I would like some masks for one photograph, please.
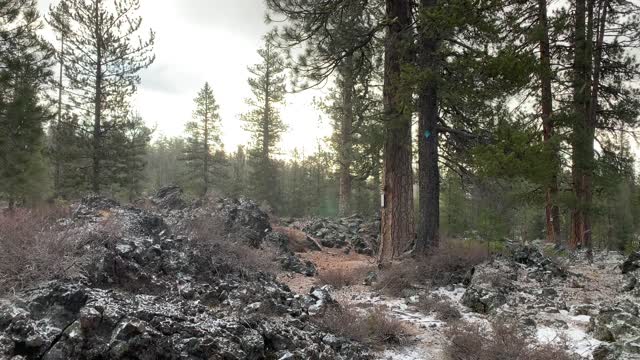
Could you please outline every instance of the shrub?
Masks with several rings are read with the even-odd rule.
[[[280,233],[286,236],[288,240],[288,249],[293,252],[306,252],[308,247],[307,242],[307,234],[301,230],[289,227],[273,226],[272,228],[274,232]]]
[[[56,222],[69,213],[68,209],[50,206],[36,209],[17,209],[10,212],[0,213],[0,295],[10,291],[18,291],[39,282],[63,277],[71,274],[76,271],[83,255],[83,250],[78,238],[63,230]]]
[[[321,284],[326,285],[331,285],[334,289],[339,289],[343,287],[361,284],[364,280],[364,278],[366,271],[365,269],[330,269],[322,271],[318,274],[318,279]]]
[[[379,278],[374,287],[388,295],[397,297],[402,296],[404,291],[412,288],[417,284],[422,283],[423,279],[421,277],[424,268],[424,265],[412,259],[408,259],[401,263],[394,264],[380,272]]]
[[[462,316],[459,310],[448,301],[437,295],[433,295],[431,296],[421,297],[417,307],[424,311],[431,313],[435,313],[438,320],[444,321],[448,321],[461,319]]]
[[[388,344],[398,344],[403,342],[409,336],[409,332],[402,322],[389,316],[382,308],[376,308],[366,312],[360,311],[354,307],[333,307],[328,309],[321,317],[314,318],[315,323],[323,330],[332,333],[357,341],[368,344],[373,345],[385,343]]]
[[[459,322],[452,325],[447,329],[445,335],[448,340],[445,350],[446,358],[453,360],[529,360],[570,360],[575,358],[559,347],[547,344],[543,345],[536,343],[531,337],[520,331],[516,323],[497,321],[491,324],[491,329],[487,329],[480,324]]]
[[[234,232],[226,233],[224,220],[218,216],[204,216],[194,220],[191,224],[191,245],[200,255],[197,260],[200,266],[213,271],[219,275],[230,272],[238,272],[243,275],[248,275],[249,271],[256,271],[273,272],[278,268],[274,261],[275,254],[263,249],[259,249],[249,246],[247,241],[242,237],[242,233]]]
[[[450,241],[430,254],[409,259],[385,269],[381,273],[380,279],[376,287],[391,296],[401,296],[404,290],[414,288],[417,284],[426,287],[463,283],[471,270],[477,265],[489,259],[489,254],[486,248],[482,243],[474,241]]]

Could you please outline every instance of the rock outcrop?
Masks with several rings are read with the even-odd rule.
[[[209,211],[196,206],[182,207],[176,196],[180,192],[174,189],[158,197],[159,213],[119,205],[115,202],[99,197],[88,198],[79,205],[67,225],[86,232],[87,236],[83,251],[91,254],[92,261],[76,276],[41,284],[0,300],[0,359],[319,359],[369,359],[365,348],[346,339],[340,342],[341,346],[325,341],[333,336],[320,330],[309,320],[309,316],[318,313],[331,297],[322,291],[305,296],[295,295],[271,274],[247,269],[243,264],[225,260],[223,256],[212,256],[193,245],[188,235],[179,230],[185,219],[201,216]],[[269,220],[252,202],[221,200],[214,208],[216,214],[221,214],[230,227],[245,227],[262,240]],[[103,229],[106,222],[112,224],[108,232]]]
[[[346,248],[361,254],[370,255],[377,253],[379,241],[380,220],[368,221],[359,216],[355,215],[340,219],[320,218],[294,222],[292,226],[305,232],[317,239],[323,247],[334,248]]]

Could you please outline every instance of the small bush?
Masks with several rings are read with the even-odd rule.
[[[425,280],[421,277],[423,273],[424,266],[425,265],[413,260],[407,260],[398,264],[394,264],[380,272],[379,279],[373,287],[379,290],[390,296],[400,297],[406,289],[412,289],[417,284],[421,283]]]
[[[532,338],[521,332],[516,324],[503,321],[496,321],[492,325],[490,330],[479,324],[458,322],[447,328],[445,336],[449,340],[445,350],[446,358],[453,360],[493,360],[497,359],[512,360],[571,360],[575,358],[563,350],[552,345],[542,345],[535,342]]]
[[[414,288],[417,284],[424,287],[439,286],[462,283],[473,267],[489,259],[489,254],[486,248],[482,243],[473,241],[451,241],[430,254],[406,260],[398,264],[394,264],[381,272],[380,279],[376,287],[391,296],[399,296],[403,294],[404,290]]]
[[[317,325],[325,331],[357,341],[368,344],[373,345],[385,343],[388,344],[401,344],[410,334],[402,322],[389,316],[382,308],[376,308],[366,312],[361,312],[357,309],[353,307],[334,307],[327,310],[323,316],[314,319]]]
[[[199,265],[215,272],[219,275],[229,272],[238,272],[245,275],[250,271],[274,272],[277,268],[274,259],[275,255],[264,249],[258,249],[253,247],[236,232],[227,233],[224,220],[220,217],[214,216],[205,216],[192,221],[190,238],[192,247],[199,252]]]
[[[321,284],[326,285],[331,285],[333,288],[338,289],[347,286],[357,285],[363,283],[365,274],[365,269],[353,269],[349,270],[341,269],[330,269],[322,271],[318,274],[318,279]]]
[[[76,271],[83,254],[82,246],[76,237],[66,233],[56,222],[69,213],[68,209],[53,207],[45,207],[34,209],[17,209],[10,212],[0,213],[0,294],[23,289],[41,281],[45,281],[66,276]]]
[[[283,234],[287,237],[288,241],[288,249],[293,252],[306,252],[308,247],[307,240],[307,234],[301,230],[289,227],[273,226],[273,231]]]
[[[447,322],[453,320],[459,320],[462,316],[459,310],[449,302],[437,295],[432,295],[434,296],[421,297],[417,307],[424,311],[436,314],[436,319]]]

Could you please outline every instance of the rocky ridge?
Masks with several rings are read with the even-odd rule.
[[[185,228],[189,221],[211,211],[223,217],[226,230],[243,229],[252,246],[259,247],[268,231],[268,217],[251,201],[221,200],[210,209],[199,204],[187,205],[179,200],[178,189],[165,189],[153,201],[160,208],[156,212],[120,205],[113,201],[99,197],[86,198],[77,207],[71,219],[64,220],[68,226],[87,234],[84,249],[92,259],[78,276],[45,283],[0,300],[0,359],[344,359],[366,359],[371,357],[363,347],[345,339],[339,342],[331,341],[335,336],[320,331],[309,319],[309,315],[320,313],[332,301],[327,289],[315,289],[308,295],[296,295],[269,274],[252,270],[202,251],[200,247],[194,246]]]

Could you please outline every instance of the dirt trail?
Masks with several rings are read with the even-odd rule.
[[[408,333],[413,335],[405,345],[389,348],[379,352],[377,358],[388,360],[431,360],[442,359],[441,350],[444,340],[441,333],[441,329],[444,324],[431,316],[423,314],[412,305],[407,305],[404,299],[395,298],[379,294],[371,287],[360,284],[343,287],[332,292],[333,298],[341,304],[367,308],[380,307],[386,309],[389,315],[400,320],[406,325]],[[367,272],[377,269],[377,265],[374,258],[356,253],[345,254],[343,250],[323,248],[323,250],[296,254],[304,260],[312,261],[316,266],[320,274],[327,271],[335,271],[354,272],[361,276],[362,282]],[[301,274],[283,273],[278,276],[278,279],[288,285],[294,291],[301,294],[307,294],[312,286],[322,285],[318,277],[307,277]]]
[[[321,285],[322,274],[331,271],[356,272],[360,277],[359,284],[343,287],[332,292],[333,298],[343,305],[352,305],[362,308],[384,308],[390,316],[402,321],[413,336],[408,343],[402,346],[388,348],[378,353],[378,359],[393,360],[429,360],[444,359],[443,350],[446,340],[443,331],[447,324],[438,320],[431,314],[426,314],[418,309],[408,299],[386,296],[373,288],[362,284],[367,272],[378,269],[374,258],[355,253],[345,254],[343,250],[325,248],[321,251],[315,251],[296,254],[305,260],[315,263],[320,275],[315,277],[308,277],[298,274],[284,273],[279,275],[279,280],[287,284],[294,291],[301,294],[307,294],[312,286]],[[600,343],[587,332],[590,317],[585,315],[575,316],[569,309],[580,304],[599,304],[613,301],[618,293],[622,282],[622,277],[615,268],[620,259],[604,258],[594,264],[589,264],[583,261],[573,261],[567,270],[577,275],[564,284],[554,287],[566,303],[568,309],[557,312],[541,311],[536,318],[538,325],[536,337],[540,343],[556,342],[565,338],[571,342],[567,348],[586,359],[592,358],[591,353]],[[430,291],[449,299],[451,304],[459,310],[464,321],[489,323],[487,316],[474,313],[460,303],[465,290],[462,286],[436,289]],[[519,285],[523,287],[539,287],[540,283],[525,281]],[[565,323],[564,327],[557,327],[555,323]]]

